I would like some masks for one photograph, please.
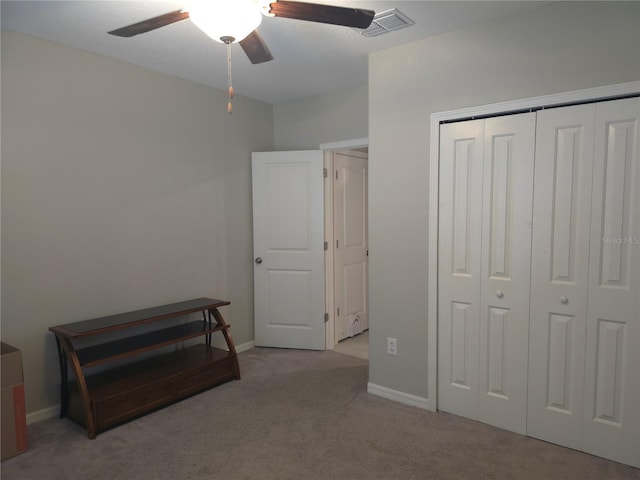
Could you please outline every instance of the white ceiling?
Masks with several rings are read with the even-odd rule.
[[[400,1],[378,0],[369,1],[315,0],[319,3],[370,9],[381,12],[395,7],[415,21],[410,28],[367,39],[351,28],[287,19],[265,17],[259,29],[274,57],[273,61],[253,66],[238,45],[233,45],[233,80],[235,93],[274,104],[351,88],[367,82],[369,53],[453,30],[472,23],[516,14],[551,2],[509,1]],[[65,45],[75,47],[225,90],[227,80],[225,46],[210,39],[188,20],[131,38],[123,38],[107,35],[108,31],[185,7],[187,2],[169,1],[1,1],[2,27]]]

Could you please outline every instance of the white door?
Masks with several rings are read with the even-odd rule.
[[[640,467],[639,449],[640,437],[640,186],[640,126],[640,98],[595,104],[595,144],[592,198],[592,212],[586,335],[583,442],[584,451]]]
[[[529,378],[528,435],[636,466],[640,465],[640,378],[638,372],[640,361],[640,174],[638,155],[640,101],[636,98],[542,111],[538,113],[534,207]]]
[[[631,465],[640,466],[640,145],[640,99],[636,98],[538,111],[535,127],[530,114],[441,125],[438,285],[438,398],[441,409]],[[519,116],[520,127],[509,123]],[[530,153],[522,153],[529,143]]]
[[[441,125],[440,166],[439,285],[438,317],[439,343],[439,408],[523,434],[526,429],[526,405],[529,291],[535,114],[527,114]]]
[[[335,341],[338,342],[343,339],[361,333],[368,328],[367,292],[367,159],[361,155],[355,156],[360,152],[336,152],[334,156],[334,233],[335,241],[334,247],[335,333]]]
[[[321,350],[325,349],[324,298],[324,248],[323,155],[322,151],[291,151],[287,152],[259,152],[252,155],[254,262],[255,341],[256,346]]]
[[[527,381],[532,210],[535,131],[535,112],[485,119],[482,231],[481,286],[479,351],[479,421],[524,434],[526,430]]]
[[[537,120],[533,240],[531,286],[528,428],[527,433],[531,436],[580,450],[582,439],[584,366],[584,350],[586,329],[593,158],[594,106],[591,104],[539,111]]]
[[[440,126],[440,152],[438,288],[438,405],[441,410],[474,419],[478,419],[478,382],[481,251],[482,190],[484,139],[484,120],[448,124]]]

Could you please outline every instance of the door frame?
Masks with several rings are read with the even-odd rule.
[[[640,93],[640,81],[625,83],[572,91],[556,94],[534,97],[467,108],[433,113],[430,122],[429,185],[428,230],[428,253],[427,318],[428,334],[427,343],[428,353],[427,378],[428,394],[427,409],[433,411],[437,411],[438,403],[437,381],[438,377],[437,349],[438,339],[438,264],[439,164],[440,124],[445,122],[467,120],[484,117],[525,112],[547,108],[634,95]]]
[[[333,314],[335,305],[334,298],[334,280],[333,276],[334,264],[334,256],[332,248],[328,248],[325,252],[325,310],[328,314],[328,320],[325,325],[325,350],[332,350],[335,346],[335,319]],[[333,171],[333,153],[338,151],[355,149],[369,146],[369,142],[368,138],[358,138],[337,142],[320,144],[318,148],[324,152],[324,167],[328,173]],[[324,186],[325,230],[325,241],[330,245],[334,236],[333,221],[333,182],[325,181]]]

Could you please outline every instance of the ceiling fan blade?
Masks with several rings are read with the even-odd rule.
[[[373,19],[375,12],[371,10],[359,9],[342,7],[320,4],[283,0],[279,0],[271,3],[269,13],[279,17],[317,22],[365,29],[369,27]]]
[[[184,11],[179,10],[148,19],[125,27],[124,27],[108,32],[109,34],[122,37],[132,37],[136,35],[148,32],[183,20],[189,18],[189,13]]]
[[[243,39],[239,43],[242,48],[253,65],[273,60],[273,57],[262,37],[257,29],[256,29]]]

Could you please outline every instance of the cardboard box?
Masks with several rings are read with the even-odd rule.
[[[21,352],[16,348],[1,341],[0,345],[1,391],[1,437],[0,448],[2,461],[15,456],[27,450],[27,435],[25,401]]]

